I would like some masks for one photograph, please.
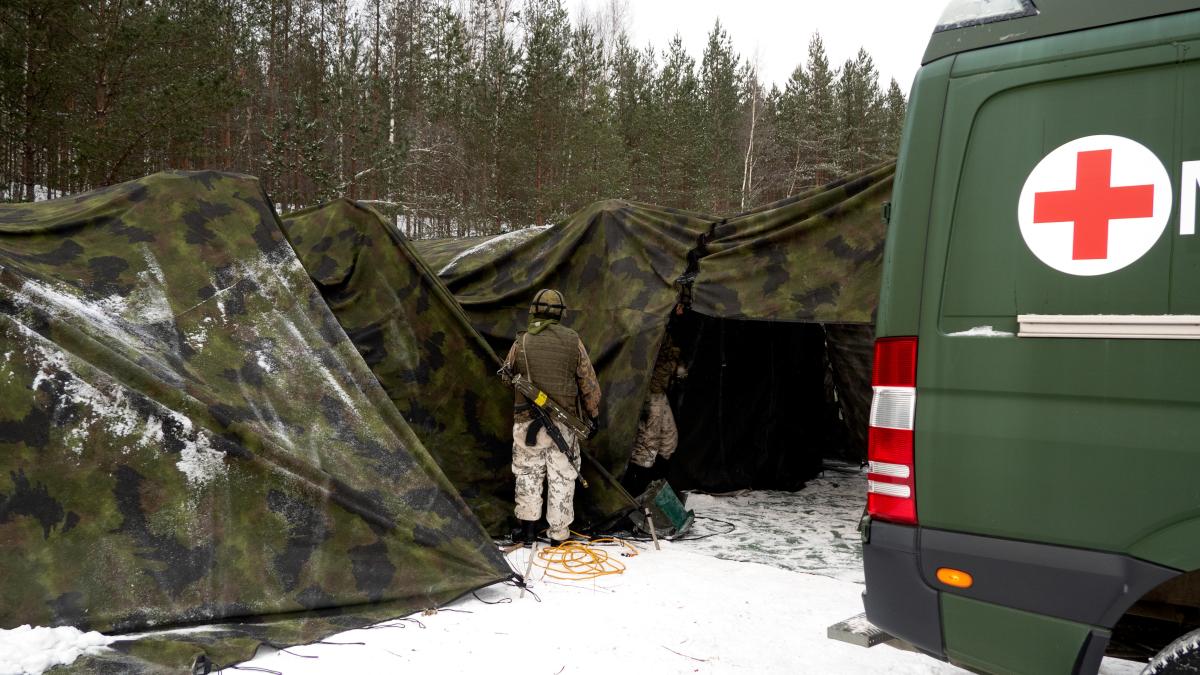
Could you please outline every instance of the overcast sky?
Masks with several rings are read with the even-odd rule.
[[[889,79],[894,76],[907,95],[929,37],[948,0],[629,0],[629,28],[636,45],[654,44],[660,52],[677,32],[698,64],[709,33],[718,16],[743,58],[751,59],[757,51],[763,80],[783,86],[794,68],[805,60],[808,39],[814,31],[821,33],[833,67],[838,67],[862,46],[871,54],[880,73],[880,86],[886,90]],[[565,0],[574,20],[581,7],[599,8],[606,0]]]

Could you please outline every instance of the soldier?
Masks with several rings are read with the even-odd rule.
[[[678,432],[667,394],[672,379],[684,379],[688,372],[681,362],[681,353],[668,330],[658,353],[651,378],[648,398],[643,405],[630,462],[622,483],[632,495],[640,495],[651,481],[668,476],[671,458],[678,444]]]
[[[543,482],[547,483],[546,518],[552,543],[559,544],[569,538],[569,527],[573,519],[574,485],[580,469],[579,440],[568,426],[555,423],[572,450],[570,458],[562,452],[530,409],[530,402],[517,393],[514,412],[512,471],[515,475],[515,514],[521,525],[513,536],[514,542],[530,543],[536,538],[536,522],[541,515]],[[536,294],[529,310],[530,318],[527,331],[519,333],[506,358],[506,366],[512,373],[524,375],[565,409],[578,414],[582,411],[595,425],[598,417],[601,392],[594,370],[584,346],[577,333],[560,324],[566,310],[564,297],[557,290],[543,289]]]

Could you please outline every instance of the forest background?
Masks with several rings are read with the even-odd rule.
[[[782,87],[761,81],[759,64],[738,54],[718,21],[698,63],[677,38],[665,46],[631,44],[628,0],[607,0],[601,8],[571,16],[559,0],[10,0],[0,5],[0,201],[27,201],[73,194],[166,169],[217,169],[256,175],[284,212],[343,196],[371,203],[414,238],[490,234],[554,221],[599,198],[622,198],[717,214],[740,211],[786,197],[895,157],[905,108],[905,95],[895,80],[883,88],[867,50],[839,65],[830,64],[819,34],[797,34],[797,53],[807,55]]]

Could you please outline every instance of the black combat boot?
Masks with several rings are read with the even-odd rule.
[[[523,544],[527,546],[531,545],[536,541],[537,533],[537,525],[536,521],[527,521],[518,519],[518,526],[512,530],[511,537],[513,544]]]
[[[621,482],[623,487],[635,498],[642,494],[651,480],[651,469],[640,466],[634,463],[630,462],[627,467],[625,474]]]

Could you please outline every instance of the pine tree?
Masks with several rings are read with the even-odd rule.
[[[585,24],[575,29],[572,36],[570,80],[572,92],[568,99],[568,113],[566,147],[569,154],[564,164],[565,212],[571,212],[593,201],[614,195],[619,189],[619,181],[624,175],[625,155],[615,125],[604,43],[589,25]]]
[[[480,222],[481,231],[497,233],[514,220],[517,203],[517,177],[512,139],[518,126],[515,102],[519,97],[519,55],[509,32],[514,16],[507,0],[483,0],[472,5],[471,40],[475,74],[467,112],[469,127],[466,150],[473,189],[473,210]]]
[[[887,92],[884,97],[883,106],[882,145],[881,150],[884,155],[894,157],[898,154],[906,110],[906,99],[896,80],[892,78]]]
[[[659,138],[653,125],[659,110],[655,94],[656,58],[653,49],[642,51],[632,48],[626,34],[620,34],[614,53],[612,68],[612,101],[615,130],[620,139],[624,159],[616,190],[619,195],[633,199],[652,202],[657,200],[659,163]]]
[[[718,20],[709,35],[700,68],[700,91],[703,114],[702,123],[702,140],[707,173],[701,204],[713,213],[729,212],[737,203],[742,170],[741,154],[736,150],[739,146],[736,140],[741,114],[741,88],[747,76],[745,70],[740,67],[740,57],[734,52],[731,40]]]
[[[841,163],[846,170],[856,172],[878,163],[883,157],[883,118],[877,71],[869,54],[861,47],[856,56],[845,62],[837,87],[837,114],[839,133],[838,149]]]
[[[707,156],[705,144],[702,144],[704,112],[700,99],[700,84],[696,76],[694,59],[686,52],[680,36],[675,35],[664,55],[664,64],[655,85],[657,115],[653,133],[658,140],[655,150],[659,165],[657,200],[669,206],[695,208],[701,198],[701,188],[707,178]]]
[[[525,33],[524,58],[520,68],[521,96],[517,102],[521,124],[515,139],[520,160],[519,174],[525,178],[524,203],[528,209],[519,214],[525,221],[540,225],[564,212],[563,204],[566,198],[563,167],[567,160],[566,135],[569,116],[568,98],[571,94],[569,65],[571,30],[566,11],[561,0],[528,0],[522,18]]]
[[[839,140],[837,111],[835,97],[837,82],[837,73],[830,68],[820,33],[814,33],[809,43],[806,66],[800,74],[797,90],[800,108],[798,126],[794,133],[797,146],[797,160],[794,185],[789,189],[789,194],[823,184],[842,174],[843,168],[839,161],[838,144]]]

